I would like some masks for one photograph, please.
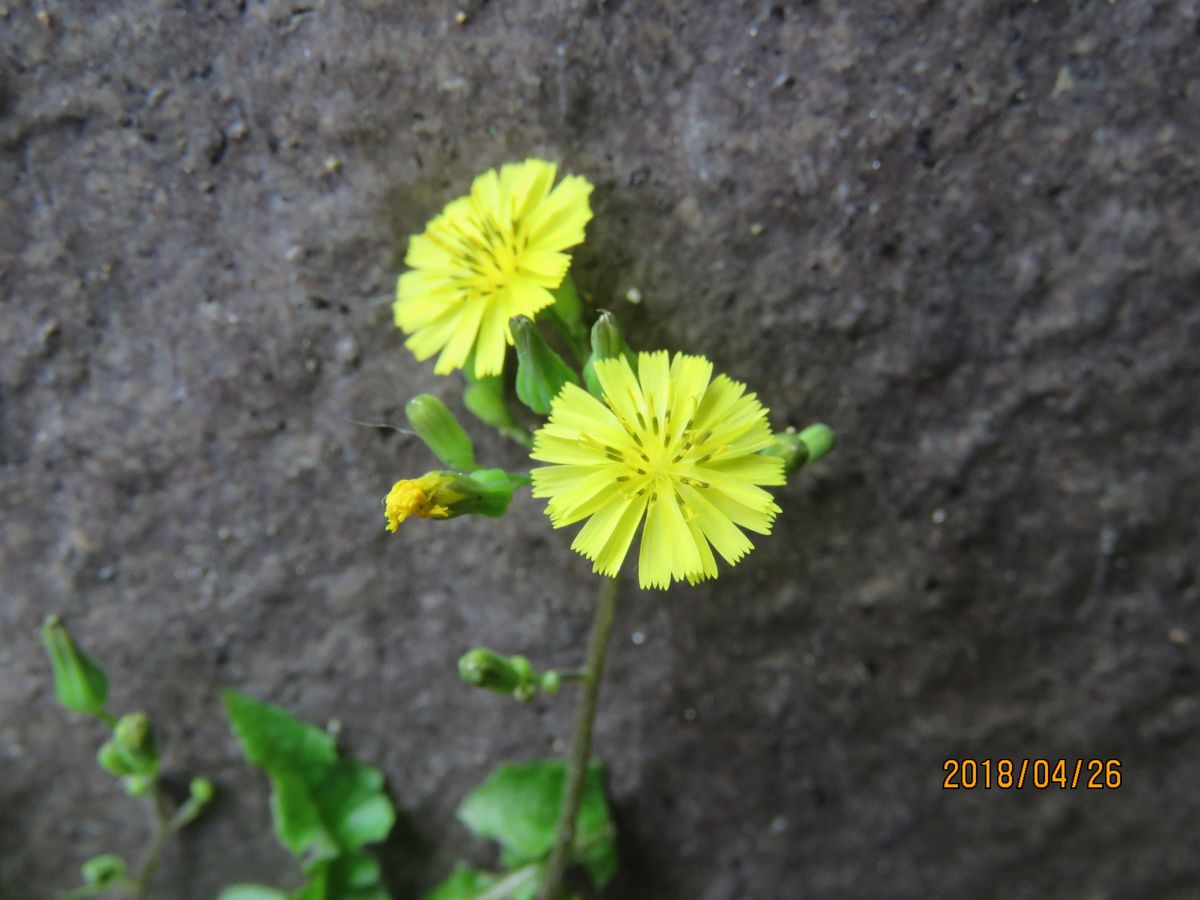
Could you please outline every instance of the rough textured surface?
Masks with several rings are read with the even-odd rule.
[[[446,3],[127,3],[96,8],[49,0],[5,6],[0,24],[0,493],[0,896],[25,900],[68,887],[82,858],[106,849],[136,855],[144,818],[90,762],[99,731],[57,709],[35,632],[46,612],[59,611],[112,672],[118,709],[146,708],[162,724],[172,769],[214,776],[221,801],[167,853],[155,896],[200,900],[235,879],[294,884],[298,871],[270,837],[265,782],[239,761],[217,694],[232,684],[318,722],[339,719],[347,748],[383,769],[407,818],[387,851],[395,896],[412,897],[459,858],[490,859],[452,818],[457,801],[499,761],[547,754],[569,731],[569,701],[520,708],[461,686],[453,659],[477,642],[564,664],[580,653],[596,586],[527,495],[501,523],[465,520],[384,534],[379,500],[394,478],[431,467],[412,439],[352,422],[400,422],[406,397],[430,389],[456,403],[455,384],[412,360],[390,322],[389,303],[406,238],[486,166],[539,153],[596,182],[595,219],[575,270],[584,291],[622,316],[639,345],[701,352],[758,389],[780,425],[825,419],[844,437],[836,454],[784,492],[777,532],[715,585],[626,596],[597,732],[621,829],[622,873],[606,896],[628,898],[1195,896],[1200,753],[1198,437],[1200,44],[1195,1],[656,3],[510,1],[470,5],[463,26]],[[1120,758],[1125,782],[1118,791],[943,791],[944,759],[1004,757]],[[516,467],[519,451],[481,436],[489,457]]]

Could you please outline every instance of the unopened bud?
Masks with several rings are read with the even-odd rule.
[[[80,871],[84,881],[89,887],[100,887],[109,884],[124,877],[126,873],[126,863],[119,857],[112,854],[103,854],[87,860],[81,867]]]
[[[123,783],[126,794],[131,797],[140,797],[144,796],[149,792],[154,780],[154,776],[149,774],[144,774],[140,775],[135,775],[125,778]]]
[[[190,800],[198,806],[202,806],[208,803],[212,798],[214,794],[214,787],[212,783],[209,779],[202,777],[192,778],[189,786]]]
[[[527,658],[520,655],[504,656],[486,648],[474,648],[461,657],[458,664],[460,675],[465,682],[479,688],[503,694],[510,694],[520,702],[527,702],[534,697],[542,680],[534,672]]]
[[[635,359],[620,330],[615,316],[607,310],[599,310],[597,319],[591,330],[591,355],[584,366],[583,375],[588,391],[597,398],[604,394],[594,370],[595,361],[621,356],[625,357],[632,367],[635,366]]]
[[[470,438],[453,414],[439,398],[429,394],[421,394],[409,401],[405,408],[407,418],[414,431],[443,464],[458,470],[469,471],[475,467],[474,448]]]
[[[809,426],[799,433],[799,437],[808,450],[808,463],[815,462],[833,450],[837,442],[836,434],[826,425],[822,423],[817,423]]]
[[[126,714],[119,719],[114,729],[112,744],[130,772],[136,775],[152,775],[157,769],[159,758],[158,747],[153,728],[146,715],[140,712]]]
[[[103,671],[95,661],[80,649],[57,615],[51,615],[46,620],[42,630],[42,642],[52,664],[56,697],[61,705],[70,710],[81,713],[96,715],[103,711],[107,697],[107,679]]]
[[[578,384],[578,379],[575,373],[565,362],[545,341],[532,320],[524,316],[516,316],[510,320],[510,328],[513,334],[517,352],[518,364],[515,386],[518,398],[534,412],[543,415],[548,414],[553,400],[567,383]]]
[[[117,777],[122,777],[133,773],[124,755],[120,752],[111,739],[102,745],[97,754],[97,762],[104,770]]]
[[[815,424],[798,433],[792,427],[783,432],[778,432],[773,435],[771,444],[761,451],[764,455],[780,457],[784,461],[785,473],[789,475],[803,466],[813,462],[830,452],[836,444],[836,437],[830,428],[822,424]]]

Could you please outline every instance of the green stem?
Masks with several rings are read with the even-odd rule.
[[[576,721],[564,793],[564,802],[557,825],[555,843],[548,862],[545,876],[537,900],[555,900],[574,845],[576,824],[591,751],[592,735],[605,657],[610,636],[619,592],[619,580],[613,577],[605,586],[594,615],[586,665],[587,677]]]
[[[148,853],[141,872],[135,881],[133,887],[133,900],[143,900],[147,897],[151,880],[159,862],[167,838],[171,831],[171,820],[166,798],[158,782],[154,780],[150,790],[150,797],[153,815],[153,835]]]
[[[530,864],[505,874],[505,876],[481,893],[474,895],[473,900],[509,900],[516,891],[536,882],[541,869],[539,864]]]

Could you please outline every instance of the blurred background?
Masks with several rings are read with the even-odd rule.
[[[298,884],[299,870],[270,834],[267,781],[240,758],[217,693],[233,686],[322,725],[336,719],[347,752],[382,769],[403,819],[382,854],[395,897],[415,897],[462,858],[488,865],[495,852],[454,820],[456,804],[500,762],[555,755],[570,732],[572,694],[520,706],[461,684],[454,660],[476,643],[567,667],[580,658],[598,583],[524,491],[503,520],[411,521],[389,536],[379,503],[393,481],[435,465],[416,439],[370,423],[403,424],[403,402],[429,390],[461,412],[458,378],[436,378],[404,349],[389,308],[408,238],[485,168],[537,154],[593,181],[595,215],[573,271],[583,295],[619,315],[634,346],[701,353],[760,393],[778,427],[827,421],[841,446],[782,492],[776,532],[716,583],[624,594],[595,738],[620,832],[621,871],[604,896],[632,900],[833,897],[1196,897],[1200,772],[1199,431],[1200,6],[1193,0],[632,3],[565,0],[466,2],[15,2],[0,11],[0,897],[42,898],[74,885],[79,862],[105,850],[136,857],[147,832],[143,814],[92,762],[103,728],[59,710],[36,629],[56,612],[109,671],[115,708],[146,710],[159,724],[169,769],[212,776],[219,795],[201,820],[168,845],[154,897],[207,900],[232,881]],[[1119,790],[943,790],[945,760],[1119,758]],[[521,448],[472,425],[482,460],[518,468]]]

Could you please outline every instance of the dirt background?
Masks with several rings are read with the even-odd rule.
[[[399,900],[435,882],[458,857],[489,863],[493,852],[453,820],[459,799],[498,762],[550,755],[569,732],[570,698],[521,707],[461,686],[453,661],[477,642],[563,665],[579,657],[597,587],[527,494],[502,521],[415,522],[386,535],[379,501],[394,479],[432,467],[412,438],[358,423],[400,423],[406,398],[430,389],[457,406],[457,380],[436,378],[405,351],[388,310],[406,239],[483,168],[539,154],[593,180],[595,217],[575,269],[584,293],[621,315],[637,346],[701,352],[760,391],[778,426],[827,420],[843,437],[836,453],[783,491],[775,534],[715,584],[624,597],[596,736],[620,829],[621,875],[604,896],[637,900],[833,897],[1196,897],[1200,774],[1199,413],[1200,8],[1194,0],[729,3],[535,2],[454,3],[16,3],[0,9],[0,503],[0,896],[28,900],[72,886],[79,862],[103,850],[138,855],[145,814],[91,763],[101,730],[56,708],[36,629],[58,611],[110,670],[116,710],[147,709],[160,724],[171,770],[214,777],[221,799],[168,850],[154,896],[206,900],[237,879],[294,886],[299,871],[270,835],[266,782],[239,759],[217,692],[232,685],[321,723],[337,720],[346,749],[383,770],[404,818],[384,856]],[[943,761],[962,758],[1119,758],[1125,780],[1118,791],[943,791]],[[518,467],[520,452],[475,428],[484,458]]]

